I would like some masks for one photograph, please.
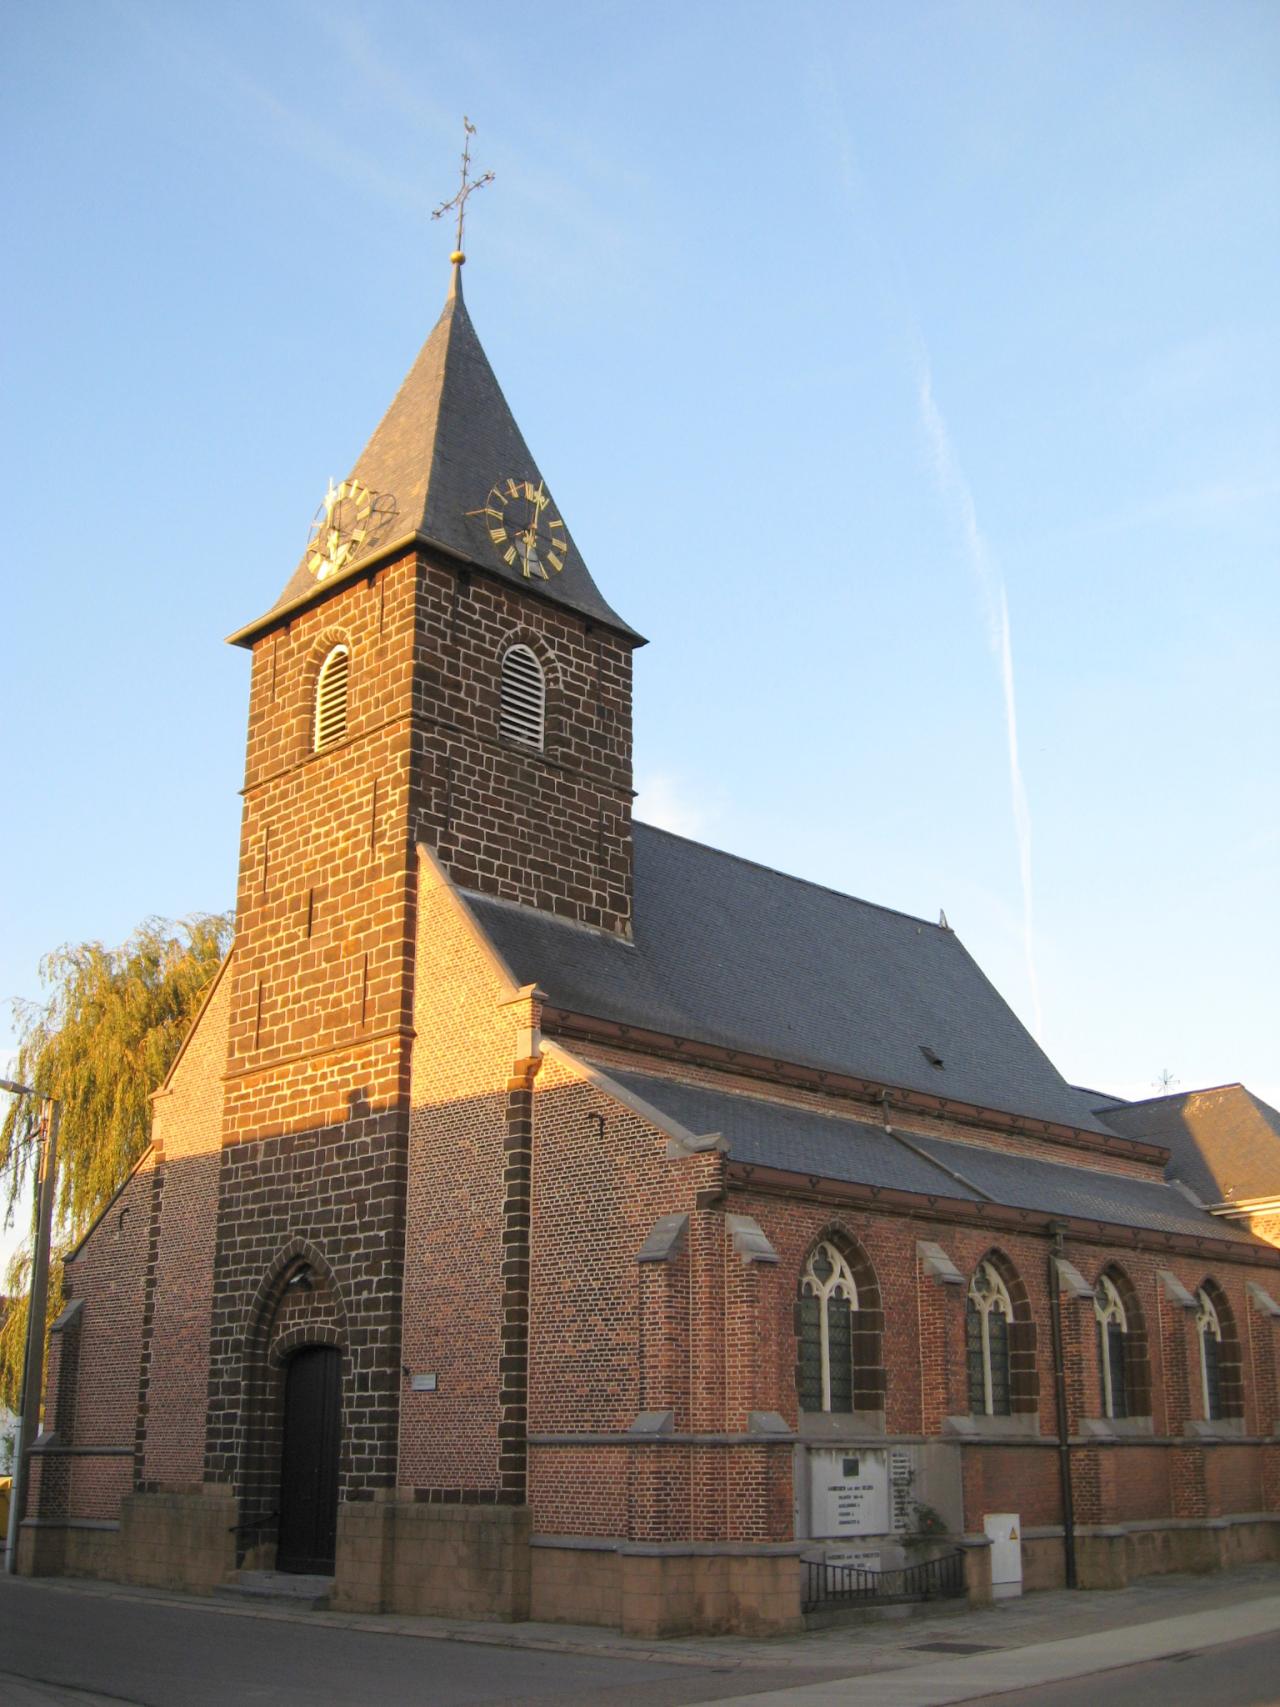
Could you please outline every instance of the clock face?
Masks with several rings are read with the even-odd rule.
[[[328,489],[315,517],[305,559],[308,569],[319,582],[338,574],[359,555],[376,545],[386,534],[396,510],[395,498],[388,494],[377,494],[357,479],[351,478],[336,486],[330,478]]]
[[[568,553],[567,533],[563,522],[551,513],[550,500],[541,482],[506,478],[494,483],[481,510],[471,512],[486,528],[493,548],[509,568],[519,567],[526,578],[539,577],[547,581],[552,573],[561,573]]]

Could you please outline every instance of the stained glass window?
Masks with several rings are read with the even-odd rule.
[[[967,1357],[970,1411],[977,1415],[1010,1415],[1009,1346],[1008,1326],[1013,1314],[1010,1297],[1003,1281],[991,1262],[983,1261],[975,1272],[969,1288],[966,1319],[967,1333]]]
[[[1107,1418],[1124,1418],[1129,1414],[1126,1369],[1126,1339],[1128,1331],[1127,1315],[1117,1287],[1108,1276],[1102,1275],[1095,1293],[1095,1312],[1099,1328],[1099,1352],[1103,1413]]]
[[[845,1413],[853,1411],[853,1367],[852,1344],[853,1315],[858,1306],[856,1284],[846,1259],[835,1246],[824,1240],[812,1252],[801,1280],[799,1370],[800,1405],[803,1410]]]
[[[1217,1310],[1208,1292],[1202,1287],[1197,1293],[1198,1311],[1196,1321],[1199,1336],[1202,1382],[1202,1396],[1205,1419],[1212,1421],[1220,1420],[1222,1416],[1221,1383],[1221,1347],[1222,1333]]]

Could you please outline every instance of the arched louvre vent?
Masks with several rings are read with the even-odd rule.
[[[315,713],[314,746],[317,751],[343,738],[347,732],[349,669],[349,651],[345,645],[338,645],[332,649],[324,661],[317,680]]]
[[[543,747],[545,711],[545,683],[541,665],[531,649],[523,645],[515,645],[508,650],[502,661],[500,723],[500,733],[504,738],[539,749]]]

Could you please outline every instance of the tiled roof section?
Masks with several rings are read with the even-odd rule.
[[[612,1064],[604,1070],[626,1090],[697,1134],[720,1133],[733,1161],[833,1180],[975,1202],[987,1199],[999,1205],[1115,1225],[1255,1243],[1250,1234],[1196,1209],[1179,1190],[1155,1177],[1147,1180],[1085,1167],[1052,1163],[1002,1150],[906,1134],[914,1150],[874,1124],[649,1074],[620,1071]]]
[[[1252,1236],[1197,1209],[1177,1188],[1154,1176],[1149,1180],[1078,1165],[1064,1165],[981,1146],[919,1138],[920,1147],[947,1166],[955,1168],[995,1202],[1012,1207],[1125,1226],[1255,1243]]]
[[[655,1076],[618,1070],[612,1063],[602,1070],[626,1089],[699,1136],[719,1133],[728,1140],[734,1161],[878,1187],[957,1199],[972,1199],[976,1195],[898,1142],[878,1124],[822,1114],[777,1102]]]
[[[470,321],[455,268],[455,282],[440,318],[351,473],[376,493],[393,496],[397,505],[394,527],[375,543],[380,546],[416,534],[523,588],[631,636],[635,634],[602,597],[572,539],[564,568],[547,582],[525,578],[518,567],[508,568],[494,550],[480,519],[467,513],[483,507],[492,484],[509,478],[545,486]],[[303,559],[272,610],[280,611],[315,592],[316,584]],[[351,572],[358,571],[359,557],[351,559]]]
[[[1107,1125],[1125,1136],[1147,1139],[1167,1147],[1171,1153],[1166,1175],[1180,1179],[1205,1201],[1213,1204],[1280,1196],[1280,1113],[1237,1083],[1104,1108],[1101,1114]]]
[[[471,895],[468,901],[521,982],[538,981],[553,1005],[619,1023],[1095,1132],[1106,1132],[1086,1098],[1065,1082],[951,931],[782,874],[638,823],[634,843],[634,943],[564,924],[548,915]]]

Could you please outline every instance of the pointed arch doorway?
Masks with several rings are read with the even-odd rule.
[[[341,1409],[341,1352],[333,1345],[308,1344],[293,1354],[285,1369],[279,1519],[276,1566],[281,1572],[332,1575],[335,1561]]]

